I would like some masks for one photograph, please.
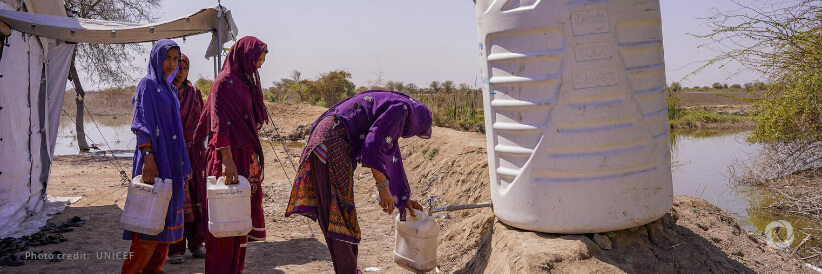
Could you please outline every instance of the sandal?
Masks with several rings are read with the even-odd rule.
[[[52,235],[47,235],[45,241],[51,244],[57,244],[61,242],[58,238]]]
[[[63,224],[65,224],[72,227],[79,227],[85,224],[87,222],[81,218],[77,216],[74,216],[74,217],[68,220]]]
[[[179,264],[184,263],[184,259],[183,255],[171,255],[173,256],[169,256],[169,259],[170,263],[175,264]]]
[[[64,235],[58,234],[54,234],[56,235],[52,235],[60,241],[58,242],[66,242],[68,239],[63,236]]]
[[[5,255],[13,254],[15,252],[15,248],[3,248],[5,249],[0,249],[0,258],[7,256]]]
[[[33,247],[36,247],[41,245],[41,241],[33,239],[29,239],[25,241],[25,245]]]
[[[54,232],[51,230],[53,230],[59,227],[58,225],[54,223],[49,222],[41,228],[41,231],[49,231]]]
[[[52,243],[48,239],[46,234],[39,232],[28,236],[29,241],[30,240],[32,240],[38,242],[40,246],[44,246],[49,244]]]
[[[63,256],[62,252],[58,251],[55,251],[51,253],[54,256],[49,260],[52,262],[59,262],[63,261]]]
[[[70,232],[74,230],[74,227],[69,226],[66,224],[62,224],[54,229],[50,230],[50,232],[55,233],[57,233]]]
[[[0,249],[3,249],[12,246],[12,244],[15,244],[16,246],[16,242],[14,238],[7,237],[9,238],[5,238],[1,241],[0,242]]]
[[[27,264],[23,261],[18,260],[17,256],[13,255],[9,255],[2,258],[0,258],[0,266],[21,266]]]
[[[19,252],[24,251],[30,250],[29,249],[29,247],[24,243],[18,243],[14,249]]]
[[[200,248],[193,252],[192,251],[192,256],[195,258],[205,258],[206,254],[206,250],[205,247],[200,247]]]

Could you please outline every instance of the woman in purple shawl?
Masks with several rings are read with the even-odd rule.
[[[362,240],[354,203],[353,186],[353,173],[357,162],[372,169],[379,193],[380,204],[384,212],[391,214],[395,207],[399,209],[400,219],[404,221],[407,206],[422,211],[420,204],[412,199],[403,164],[398,141],[400,137],[407,138],[413,137],[430,138],[432,118],[430,110],[424,104],[402,93],[375,90],[362,92],[343,101],[330,108],[313,123],[309,139],[300,159],[300,167],[292,189],[291,197],[285,215],[299,214],[304,215],[318,222],[325,236],[336,273],[358,273],[357,264],[358,243]],[[409,210],[410,215],[415,216],[414,211]]]
[[[263,153],[257,130],[268,118],[264,103],[258,70],[265,60],[267,45],[255,37],[247,36],[236,42],[229,51],[223,69],[216,78],[213,84],[204,110],[198,125],[194,141],[203,140],[208,135],[209,140],[206,152],[206,175],[215,177],[226,176],[226,183],[237,183],[238,174],[246,177],[251,184],[252,230],[248,236],[217,238],[210,233],[206,232],[206,273],[241,273],[244,266],[245,254],[248,239],[257,240],[265,240],[265,222],[262,207]],[[208,220],[207,205],[203,205],[203,222]],[[206,202],[205,196],[200,198]]]
[[[178,97],[180,105],[180,116],[182,124],[184,138],[193,172],[191,178],[185,183],[185,201],[183,209],[184,219],[184,232],[185,236],[180,242],[170,245],[168,255],[169,261],[174,264],[184,263],[183,255],[187,246],[194,258],[204,258],[206,253],[201,218],[202,202],[199,197],[205,197],[205,167],[205,147],[200,143],[193,142],[193,137],[201,115],[204,105],[200,91],[187,79],[190,61],[185,54],[181,54],[180,66],[177,74],[172,83],[178,90]]]
[[[165,260],[169,244],[182,240],[184,219],[182,207],[185,201],[184,188],[185,181],[192,171],[186,151],[186,144],[179,114],[179,102],[177,98],[177,90],[171,83],[179,67],[180,48],[173,40],[164,39],[155,43],[151,51],[148,68],[148,74],[140,81],[133,96],[134,113],[131,129],[137,136],[137,148],[134,153],[133,168],[133,176],[142,175],[142,181],[153,185],[155,177],[172,180],[172,195],[166,216],[165,229],[157,235],[147,235],[124,230],[123,239],[133,241],[130,250],[134,256],[124,261],[121,273],[159,273]]]

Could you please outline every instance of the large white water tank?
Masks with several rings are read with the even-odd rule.
[[[646,224],[664,215],[672,207],[672,181],[670,163],[670,146],[659,0],[476,0],[476,8],[482,65],[484,101],[492,197],[495,215],[503,222],[522,229],[554,233],[586,233],[612,231]]]

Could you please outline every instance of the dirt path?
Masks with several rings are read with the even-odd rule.
[[[82,200],[70,206],[61,214],[54,217],[52,221],[61,222],[73,216],[87,217],[89,223],[73,232],[64,233],[69,242],[32,249],[50,252],[56,250],[69,254],[87,254],[88,259],[76,259],[55,263],[44,261],[31,261],[24,267],[3,267],[3,273],[39,273],[118,272],[123,259],[96,257],[128,251],[130,242],[121,240],[121,230],[118,222],[126,196],[116,168],[107,159],[82,156],[56,156],[47,192],[52,196],[83,196]],[[414,199],[435,195],[441,204],[459,204],[491,201],[488,186],[487,159],[484,135],[435,127],[431,140],[403,139],[400,144]],[[268,238],[266,242],[249,243],[245,273],[333,273],[329,254],[316,224],[304,217],[283,217],[294,174],[290,163],[284,163],[286,174],[274,154],[285,160],[286,155],[279,143],[273,148],[267,147],[264,188]],[[461,271],[466,273],[503,271],[499,268],[479,267],[476,262],[485,260],[493,263],[495,257],[484,257],[489,250],[488,256],[494,256],[494,252],[511,252],[507,247],[492,244],[482,235],[497,235],[502,232],[489,209],[438,215],[437,221],[444,228],[440,237],[439,256],[440,269],[446,273]],[[798,262],[785,255],[768,249],[763,242],[737,244],[739,237],[747,237],[744,231],[737,238],[725,236],[740,228],[726,215],[714,207],[704,217],[692,218],[692,214],[679,214],[678,226],[697,232],[688,235],[721,256],[707,256],[711,260],[718,260],[730,265],[744,264],[744,270],[781,272],[800,269]],[[391,261],[394,240],[393,217],[382,213],[375,201],[376,191],[367,170],[355,170],[355,197],[363,238],[359,251],[359,268],[379,267],[382,273],[399,273],[405,272]],[[306,105],[277,104],[272,106],[272,113],[280,113],[273,118],[282,134],[292,133],[297,128],[311,123],[324,109]],[[656,258],[647,258],[640,251],[631,261],[593,260],[567,260],[566,272],[576,269],[622,269],[628,272],[624,265],[655,265]],[[179,265],[165,264],[165,271],[169,273],[196,273],[204,271],[203,259],[193,259],[187,254],[187,262]],[[674,208],[679,212],[710,206],[703,201],[696,205],[688,199],[683,207]],[[687,260],[705,251],[687,246],[679,248]],[[131,159],[116,159],[115,163],[130,173]],[[702,222],[709,224],[709,230],[704,234],[693,227]],[[296,162],[301,148],[289,148],[289,153]],[[625,234],[624,239],[642,241],[641,235]],[[618,250],[628,253],[640,245]],[[512,231],[513,235],[535,233]],[[767,267],[761,267],[755,261],[766,262]],[[534,265],[533,271],[546,271]],[[617,246],[620,238],[613,238]],[[621,255],[612,252],[615,259]]]

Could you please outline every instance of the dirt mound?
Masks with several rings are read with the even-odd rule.
[[[268,113],[272,116],[271,120],[276,127],[276,132],[270,123],[266,123],[260,130],[260,136],[265,138],[269,136],[274,139],[279,139],[277,132],[287,141],[298,141],[307,139],[310,127],[314,120],[322,114],[327,109],[303,103],[296,104],[280,102],[276,103],[266,102]]]
[[[491,215],[485,220],[479,217],[464,221],[462,226],[488,226],[487,231],[478,244],[478,248],[467,265],[456,273],[533,273],[538,272],[581,273],[815,273],[787,253],[770,249],[762,239],[740,228],[734,219],[714,206],[700,199],[682,196],[676,196],[672,210],[660,219],[644,226],[602,234],[564,235],[529,232],[510,227],[496,220],[492,226],[488,225]]]

